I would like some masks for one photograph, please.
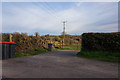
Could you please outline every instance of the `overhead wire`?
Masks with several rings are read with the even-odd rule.
[[[51,11],[53,13],[57,13],[56,9],[52,7],[47,3],[49,2],[45,2],[46,6],[48,6],[48,7]],[[57,17],[55,18],[60,18],[60,17],[55,15]]]
[[[41,7],[38,3],[34,2],[35,5],[42,8],[43,9],[45,9],[47,13],[48,14],[52,16],[58,20],[61,20],[61,18],[57,16],[56,15],[57,11],[48,4],[49,3],[45,1],[44,4],[43,2]]]

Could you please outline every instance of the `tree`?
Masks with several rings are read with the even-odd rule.
[[[39,35],[39,33],[37,32],[35,32],[35,36],[38,37]]]
[[[48,34],[46,35],[45,36],[45,37],[49,37],[51,35]]]

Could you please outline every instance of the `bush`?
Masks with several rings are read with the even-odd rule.
[[[120,52],[120,33],[118,32],[116,33],[83,33],[82,36],[82,51],[101,51],[116,52]]]

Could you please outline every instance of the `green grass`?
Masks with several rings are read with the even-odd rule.
[[[48,38],[52,38],[52,39],[56,37],[52,36],[49,36]]]
[[[53,48],[52,51],[57,51],[57,49],[55,48]]]
[[[117,59],[120,57],[120,53],[116,53],[108,52],[99,52],[95,51],[97,52],[91,52],[85,51],[83,52],[79,52],[77,55],[77,56],[82,57],[88,58],[91,59],[99,60],[112,62],[116,62],[120,61],[120,60]]]
[[[46,49],[35,49],[35,50],[27,53],[23,53],[15,54],[15,57],[21,57],[26,56],[35,55],[45,52],[49,51]]]
[[[80,49],[80,45],[79,47],[75,46],[63,46],[63,48],[59,48],[59,49],[64,50],[79,50],[80,52],[81,47]]]

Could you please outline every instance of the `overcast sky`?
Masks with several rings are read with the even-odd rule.
[[[118,31],[118,3],[116,2],[75,2],[3,2],[2,7],[2,23],[3,21],[2,28],[2,32],[8,33],[19,32],[26,32],[29,34],[34,34],[35,32],[39,32],[40,35],[48,34],[57,35],[61,34],[63,27],[62,21],[66,20],[67,21],[66,26],[66,33],[74,35],[74,34],[78,34],[77,35],[84,33],[82,32],[114,32]]]

